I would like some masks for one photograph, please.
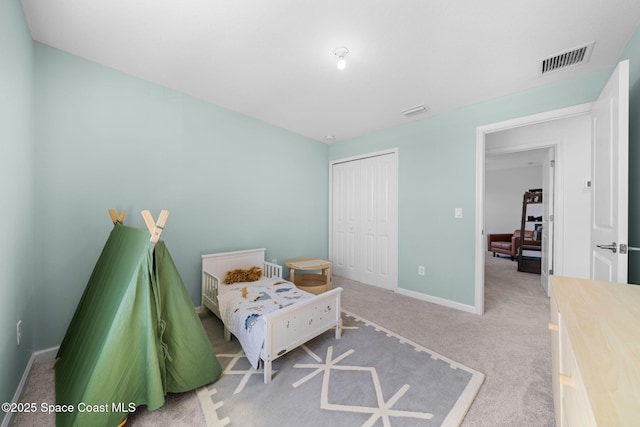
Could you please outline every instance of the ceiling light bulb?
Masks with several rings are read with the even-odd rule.
[[[349,50],[345,47],[339,47],[334,50],[334,55],[339,58],[338,59],[336,65],[339,70],[344,70],[346,67],[346,62],[345,57],[349,52]]]

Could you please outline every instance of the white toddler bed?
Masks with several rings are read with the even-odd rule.
[[[334,328],[336,340],[341,337],[341,288],[336,288],[319,295],[314,295],[298,289],[292,283],[282,280],[282,267],[264,260],[265,248],[249,250],[202,255],[202,305],[211,310],[224,324],[225,339],[229,340],[232,331],[238,337],[249,360],[252,353],[263,362],[265,384],[271,382],[272,370],[272,361],[328,330]],[[289,294],[295,293],[295,303],[265,314],[257,313],[251,327],[259,332],[259,340],[264,342],[247,343],[247,339],[237,334],[242,319],[232,319],[234,308],[220,305],[220,301],[233,305],[231,292],[239,296],[241,287],[245,287],[255,294],[263,295],[268,286],[274,289],[273,285],[293,288]],[[249,269],[255,265],[263,269],[263,278],[256,282],[246,282],[230,285],[222,284],[227,272],[236,269]],[[257,341],[255,335],[250,341]]]

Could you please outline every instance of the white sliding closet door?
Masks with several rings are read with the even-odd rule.
[[[359,280],[359,263],[356,258],[360,252],[360,240],[359,236],[360,224],[360,161],[333,164],[332,171],[332,254],[333,273],[340,276],[354,280]]]
[[[397,285],[397,158],[395,152],[346,162],[333,164],[332,169],[332,256],[334,274],[369,284],[393,290]]]

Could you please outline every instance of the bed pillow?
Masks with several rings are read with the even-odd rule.
[[[223,282],[225,284],[231,284],[241,282],[251,282],[259,280],[262,276],[262,269],[258,267],[254,266],[247,270],[239,269],[232,270],[227,273]]]

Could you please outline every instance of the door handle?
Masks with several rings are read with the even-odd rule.
[[[607,245],[596,245],[598,248],[603,249],[611,250],[614,253],[618,252],[617,251],[617,246],[616,242],[611,243],[613,244]]]

